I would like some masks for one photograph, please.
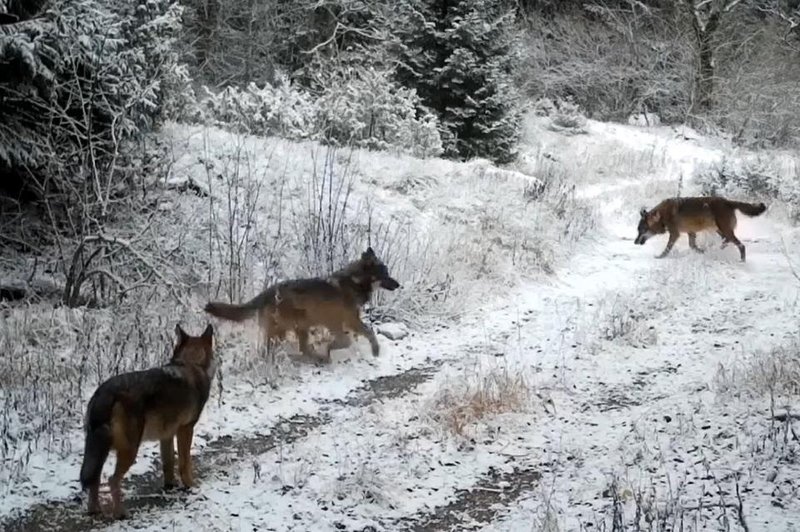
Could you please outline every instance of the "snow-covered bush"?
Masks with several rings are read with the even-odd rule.
[[[244,89],[230,86],[216,94],[205,87],[206,96],[202,103],[207,119],[216,126],[235,130],[239,132],[265,136],[273,135],[293,139],[310,138],[312,134],[316,113],[316,104],[308,94],[288,84],[282,84],[274,87],[270,85],[259,87],[252,83]]]
[[[575,103],[569,100],[561,102],[556,106],[556,110],[550,115],[551,127],[556,130],[577,133],[585,132],[586,118],[581,111],[580,107]]]
[[[540,97],[534,102],[533,107],[533,111],[536,116],[544,117],[548,117],[555,112],[556,106],[553,100],[549,98],[545,97]]]
[[[774,152],[764,155],[754,155],[737,158],[726,157],[719,164],[700,169],[695,177],[696,182],[701,185],[704,194],[772,198],[784,203],[788,208],[790,216],[795,220],[800,220],[800,161],[791,153]]]
[[[323,81],[324,90],[318,101],[318,124],[325,139],[340,144],[353,143],[358,146],[382,150],[394,148],[422,157],[438,155],[443,151],[436,118],[430,112],[424,112],[418,117],[421,102],[415,90],[404,88],[392,80],[389,72],[370,68],[356,72],[335,73]]]
[[[679,25],[666,23],[664,17],[680,8],[680,2],[662,3],[662,7],[644,10],[597,2],[582,2],[573,9],[565,9],[552,16],[542,16],[536,8],[525,20],[524,47],[516,76],[526,95],[533,97],[547,96],[553,99],[571,97],[583,108],[589,117],[600,120],[625,120],[628,115],[644,106],[649,110],[657,112],[665,122],[682,121],[689,106],[693,68],[691,40],[682,38],[684,31]],[[553,6],[568,2],[551,2]]]
[[[139,0],[123,4],[124,8],[120,11],[122,35],[126,43],[123,58],[128,60],[126,66],[145,87],[146,96],[141,103],[141,112],[155,125],[160,125],[164,119],[180,119],[185,108],[192,105],[195,99],[187,66],[181,62],[177,48],[178,38],[182,30],[181,22],[183,9],[179,2],[172,0]]]
[[[800,343],[797,338],[793,338],[787,344],[747,354],[742,359],[728,365],[720,365],[715,376],[715,383],[718,393],[729,395],[742,395],[748,397],[768,397],[795,398],[800,397]]]
[[[314,96],[287,83],[276,86],[266,85],[262,88],[251,84],[245,90],[229,87],[218,93],[206,89],[206,97],[201,104],[206,121],[216,126],[241,132],[263,136],[273,135],[291,139],[314,139],[338,145],[352,145],[373,149],[394,149],[422,157],[439,155],[442,150],[437,121],[433,115],[421,109],[421,103],[414,90],[404,88],[392,81],[388,72],[370,69],[349,72],[335,72],[318,78],[319,95]]]
[[[767,167],[755,161],[748,161],[729,158],[723,158],[719,164],[703,169],[700,173],[698,180],[702,187],[704,193],[715,195],[721,195],[739,192],[758,195],[777,196],[776,184]]]
[[[0,89],[0,112],[5,127],[0,130],[0,165],[19,181],[18,185],[40,196],[55,189],[67,192],[89,175],[76,168],[90,166],[93,173],[120,170],[119,152],[125,142],[138,140],[179,107],[174,95],[185,94],[186,74],[180,65],[173,45],[180,26],[181,8],[173,0],[139,0],[129,3],[108,3],[95,0],[70,1],[55,0],[36,18],[5,26],[0,38],[0,63],[7,64]],[[56,173],[73,182],[69,184],[52,179]],[[113,170],[104,167],[105,163],[114,164]]]

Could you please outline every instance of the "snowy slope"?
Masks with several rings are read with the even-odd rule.
[[[331,367],[294,367],[279,390],[241,382],[228,383],[221,401],[210,403],[197,430],[198,487],[187,494],[161,496],[153,483],[135,483],[129,495],[133,519],[103,526],[110,530],[394,530],[611,530],[616,516],[629,526],[639,515],[644,529],[665,530],[682,523],[693,530],[744,530],[793,530],[800,526],[798,442],[790,424],[771,420],[771,415],[797,408],[797,389],[780,385],[796,362],[798,281],[792,272],[798,233],[772,211],[756,219],[740,216],[737,233],[748,248],[748,263],[740,264],[735,248],[720,250],[716,237],[699,238],[706,254],[689,251],[684,236],[667,259],[655,260],[666,238],[654,238],[644,247],[632,245],[638,209],[675,193],[693,194],[693,169],[723,157],[725,147],[676,137],[670,128],[647,130],[590,122],[589,135],[565,138],[531,124],[529,152],[518,168],[536,176],[544,152],[577,176],[576,195],[594,205],[596,228],[550,276],[524,277],[503,291],[486,290],[482,305],[473,301],[456,326],[446,323],[393,342],[381,336],[382,357],[368,361],[366,352],[339,355]],[[499,374],[521,376],[531,390],[524,409],[487,417],[455,436],[442,424],[443,392]],[[70,459],[36,479],[41,491],[4,500],[3,513],[39,499],[66,498],[80,458],[78,442]],[[79,504],[64,502],[57,519],[51,510],[33,507],[12,525],[19,527],[47,521],[62,528],[84,524]],[[447,195],[428,195],[426,201],[462,205],[471,195],[452,180]],[[148,448],[133,470],[134,476],[158,468],[146,459],[157,452]],[[377,199],[400,210],[389,191]],[[509,281],[507,274],[490,282]]]

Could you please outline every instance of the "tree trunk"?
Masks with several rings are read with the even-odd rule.
[[[708,110],[711,106],[714,89],[714,79],[715,73],[713,51],[711,43],[711,35],[706,33],[699,39],[698,48],[698,70],[695,76],[695,90],[696,100],[700,109],[704,110]]]
[[[714,89],[715,65],[714,66],[713,38],[719,26],[721,11],[714,11],[709,15],[707,21],[703,22],[700,13],[693,10],[692,15],[693,30],[695,34],[698,57],[698,65],[694,81],[694,92],[696,105],[700,110],[707,111],[711,106]]]
[[[205,68],[211,59],[215,45],[215,35],[218,23],[219,9],[219,4],[218,0],[205,0],[198,9],[199,27],[199,37],[197,45],[197,55],[198,65],[201,70]]]

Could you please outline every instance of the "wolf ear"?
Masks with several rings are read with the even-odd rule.
[[[366,251],[362,254],[362,259],[372,259],[376,258],[375,252],[371,246],[369,246]]]
[[[210,338],[212,337],[214,332],[213,329],[212,325],[209,323],[204,331],[201,336],[204,338]]]
[[[657,211],[652,215],[652,222],[654,222],[656,223],[660,221],[661,217],[660,213],[661,212]]]
[[[646,217],[647,213],[647,209],[643,207],[640,211],[640,215],[642,218]]]
[[[177,337],[178,342],[176,343],[181,344],[186,340],[188,336],[181,326],[179,322],[178,324],[176,324],[175,332]]]

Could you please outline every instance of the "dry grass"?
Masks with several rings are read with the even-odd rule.
[[[480,422],[502,414],[525,412],[531,403],[532,388],[522,373],[513,373],[505,368],[494,368],[484,371],[479,370],[472,374],[462,376],[444,387],[437,392],[429,407],[430,415],[436,424],[442,427],[450,434],[460,437],[467,438],[472,436]]]
[[[729,365],[719,365],[715,380],[715,385],[718,393],[731,396],[757,398],[768,397],[774,401],[777,397],[797,399],[800,395],[800,339],[796,338],[786,345],[774,348],[769,351],[752,353]]]

